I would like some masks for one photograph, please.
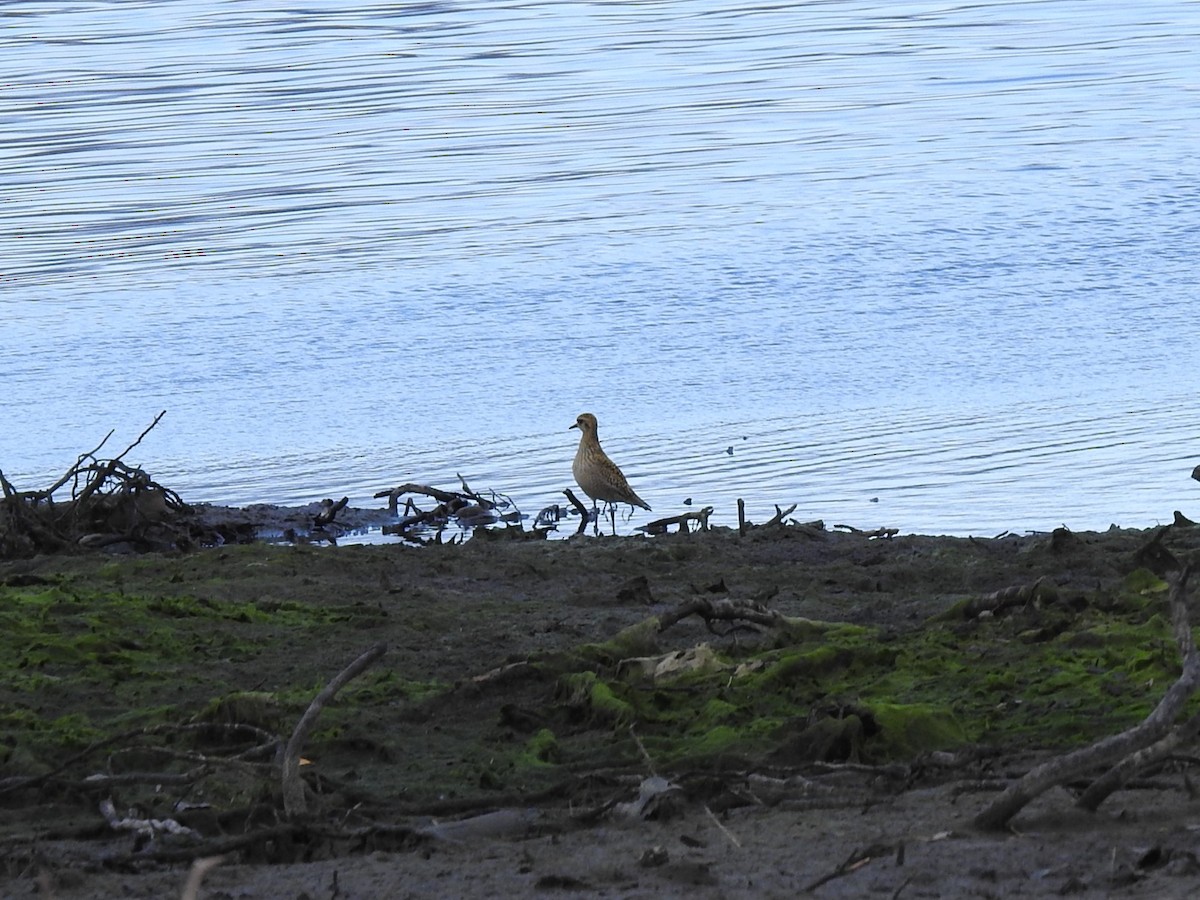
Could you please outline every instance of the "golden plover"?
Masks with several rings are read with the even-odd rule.
[[[591,499],[614,505],[613,515],[615,531],[615,504],[624,503],[650,510],[650,506],[631,488],[619,467],[609,458],[600,445],[597,432],[598,426],[596,417],[590,413],[582,413],[570,428],[578,428],[582,433],[572,468],[574,478],[580,487]]]

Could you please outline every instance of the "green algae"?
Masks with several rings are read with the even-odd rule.
[[[621,686],[608,683],[592,671],[565,674],[560,681],[559,693],[563,706],[576,717],[594,725],[599,724],[617,727],[627,726],[638,718],[636,710],[630,702],[618,695],[625,692]]]
[[[187,717],[190,712],[161,701],[181,692],[185,686],[206,684],[225,669],[230,658],[251,658],[268,648],[271,634],[280,627],[313,628],[331,621],[330,611],[297,604],[278,604],[268,612],[256,604],[184,595],[143,595],[103,589],[73,587],[65,578],[41,590],[0,586],[0,706],[13,711],[0,718],[0,742],[13,747],[28,741],[41,752],[56,746],[70,751],[97,739],[105,731]],[[81,708],[65,715],[45,717],[39,710],[73,700]],[[100,571],[106,581],[120,580],[126,565],[109,564]]]
[[[620,730],[633,725],[656,761],[693,764],[730,755],[800,759],[838,757],[873,762],[908,760],[927,752],[973,743],[1051,748],[1077,745],[1130,726],[1144,718],[1179,671],[1178,655],[1161,605],[1162,581],[1136,572],[1116,593],[1060,604],[1057,591],[1044,594],[1055,600],[963,623],[940,617],[899,636],[861,627],[816,622],[796,639],[765,639],[756,650],[733,646],[717,652],[705,666],[649,681],[610,665],[613,654],[597,655],[592,645],[576,659],[588,669],[562,675],[567,707],[588,709],[590,723]]]
[[[601,614],[543,654],[513,654],[515,678],[475,684],[478,669],[406,667],[402,648],[346,686],[324,712],[307,753],[320,763],[368,760],[388,773],[371,777],[406,790],[453,794],[457,782],[488,790],[541,783],[589,767],[653,765],[682,770],[749,762],[798,765],[810,760],[902,761],[965,743],[1046,748],[1077,746],[1140,721],[1179,672],[1179,664],[1165,609],[1165,582],[1143,570],[1091,591],[1039,590],[1026,603],[986,616],[944,615],[897,630],[791,617],[757,635],[710,639],[702,664],[656,678],[654,666],[629,666],[631,660],[694,650],[682,628],[663,631],[654,615],[623,629]],[[232,551],[223,558],[120,561],[87,580],[63,576],[35,588],[0,587],[0,702],[0,758],[11,771],[31,771],[112,733],[146,724],[206,721],[250,724],[284,735],[329,678],[384,626],[390,641],[435,644],[465,616],[506,621],[504,600],[489,599],[471,582],[444,596],[407,584],[399,566],[373,603],[304,575],[316,554]],[[489,669],[504,659],[493,649],[478,665]],[[489,641],[487,629],[476,626],[472,639]],[[519,705],[515,719],[499,710]]]
[[[539,730],[526,742],[523,753],[518,757],[518,765],[537,768],[549,766],[559,763],[562,759],[562,751],[555,733],[551,729],[544,728]]]
[[[930,750],[953,748],[967,742],[966,734],[954,713],[946,708],[934,706],[892,704],[876,701],[869,708],[878,730],[869,747],[870,754],[884,760],[908,760]]]

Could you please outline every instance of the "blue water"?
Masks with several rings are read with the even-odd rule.
[[[107,450],[120,452],[165,408],[168,414],[129,457],[191,501],[299,503],[347,493],[356,504],[405,481],[503,490],[530,516],[570,485],[577,413],[596,412],[605,446],[653,508],[624,526],[709,503],[728,525],[742,496],[755,520],[795,502],[799,519],[957,534],[1168,522],[1175,508],[1200,518],[1200,423],[1196,269],[1200,240],[1200,2],[818,3],[761,7],[724,3],[439,3],[363,6],[135,2],[7,3],[0,13],[0,193],[0,469],[21,488],[44,486],[114,428]]]

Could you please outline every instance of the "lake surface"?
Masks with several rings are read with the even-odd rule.
[[[329,495],[372,506],[371,494],[410,481],[504,491],[531,517],[570,486],[578,412],[595,412],[605,446],[653,508],[622,527],[711,503],[718,523],[734,523],[739,496],[757,521],[794,502],[798,519],[949,534],[1157,524],[1179,509],[1200,519],[1200,485],[1187,477],[1200,459],[1200,152],[1200,2],[1010,2],[1006,3],[440,2],[364,5],[125,0],[121,2],[6,3],[0,13],[0,469],[20,488],[44,487],[115,428],[102,457],[124,450],[164,408],[164,419],[127,458],[191,501],[303,503]]]

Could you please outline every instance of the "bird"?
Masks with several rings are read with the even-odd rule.
[[[591,499],[613,505],[613,526],[615,532],[615,503],[625,503],[650,511],[651,507],[632,489],[622,471],[605,453],[598,438],[598,424],[595,415],[583,412],[569,429],[578,428],[581,434],[577,452],[573,462],[572,471],[577,484]]]

